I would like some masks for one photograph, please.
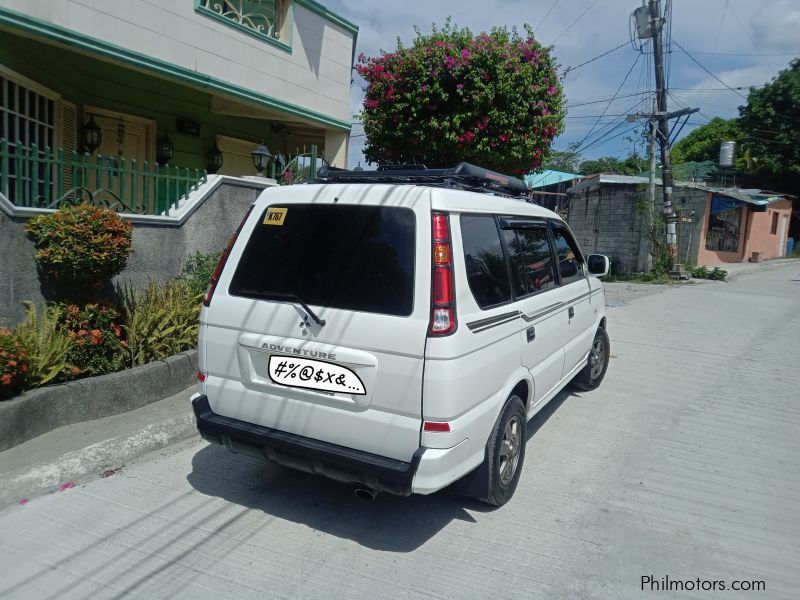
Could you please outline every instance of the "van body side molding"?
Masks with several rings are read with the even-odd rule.
[[[477,333],[505,323],[514,320],[520,316],[520,311],[510,311],[512,312],[505,313],[484,319],[479,320],[468,323],[467,324],[468,329],[474,333]]]
[[[565,306],[565,302],[558,302],[542,309],[530,315],[520,314],[522,319],[527,322],[532,322],[555,311],[560,309]]]

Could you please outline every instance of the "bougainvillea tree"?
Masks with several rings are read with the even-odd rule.
[[[448,21],[443,29],[424,34],[417,30],[417,36],[410,48],[398,43],[397,51],[370,58],[361,54],[356,68],[367,84],[362,119],[366,136],[365,153],[367,160],[381,164],[423,163],[430,167],[446,167],[465,161],[507,173],[522,174],[540,166],[548,154],[552,139],[563,130],[564,108],[562,90],[550,50],[536,42],[529,27],[525,27],[526,37],[502,27],[474,36],[469,29],[454,27]]]

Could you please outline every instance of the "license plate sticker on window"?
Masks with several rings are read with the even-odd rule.
[[[337,392],[360,395],[366,394],[365,386],[358,376],[349,368],[328,362],[291,356],[279,355],[273,355],[269,357],[268,372],[272,381],[278,384],[288,386],[328,392]]]

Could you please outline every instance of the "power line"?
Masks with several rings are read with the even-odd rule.
[[[569,66],[564,70],[563,74],[564,78],[568,73],[597,60],[606,56],[626,46],[629,42],[626,41],[618,46],[607,51],[601,54],[574,67]]]
[[[605,114],[613,101],[619,93],[633,70],[638,62],[642,54],[637,54],[636,57],[621,83],[615,92],[612,98],[607,105],[603,112]],[[577,148],[580,148],[589,137],[596,127],[600,119],[598,119],[589,131],[579,143]]]
[[[797,56],[799,52],[783,53],[742,53],[720,52],[700,51],[692,50],[691,53],[695,55],[709,55],[722,56],[745,57],[770,57],[793,56]]]
[[[587,105],[604,103],[610,101],[616,101],[632,97],[651,94],[653,90],[650,90],[615,96],[610,98],[608,97],[599,98],[594,100],[582,100],[566,105],[566,108],[573,108]]]
[[[555,0],[554,2],[543,18],[534,30],[534,33],[538,31],[540,27],[541,27],[551,14],[558,4],[560,0]]]
[[[556,42],[591,10],[600,0],[595,0],[592,4],[563,30],[556,38],[552,40],[551,45],[556,43]]]
[[[672,42],[689,58],[702,69],[712,77],[724,86],[729,90],[732,91],[742,98],[746,100],[747,98],[740,93],[735,89],[722,80],[716,75],[697,60],[676,41]]]

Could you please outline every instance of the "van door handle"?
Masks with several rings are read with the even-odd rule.
[[[574,316],[574,307],[570,306],[568,309],[568,315],[571,320]]]
[[[529,343],[535,339],[536,335],[535,331],[535,327],[531,327],[526,330],[527,340],[528,344]]]

